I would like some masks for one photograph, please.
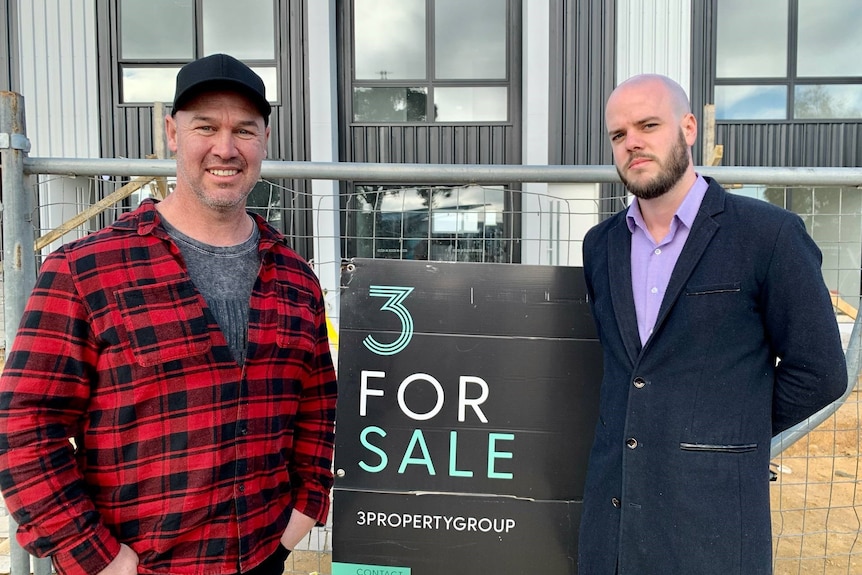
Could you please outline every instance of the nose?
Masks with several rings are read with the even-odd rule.
[[[638,150],[643,147],[643,141],[640,137],[636,131],[630,131],[626,133],[625,138],[624,145],[626,150],[631,151]]]
[[[213,142],[212,151],[213,154],[223,159],[229,159],[238,155],[235,136],[230,130],[219,130],[217,133]]]

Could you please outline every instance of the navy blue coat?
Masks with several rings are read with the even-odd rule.
[[[584,264],[588,293],[603,349],[604,373],[601,388],[600,416],[589,462],[579,540],[579,573],[588,575],[632,575],[771,575],[771,531],[768,476],[771,438],[837,399],[847,387],[846,365],[833,308],[821,274],[821,254],[797,215],[762,201],[727,193],[709,178],[709,187],[673,273],[651,338],[641,347],[631,286],[630,235],[623,211],[590,230],[584,240]]]

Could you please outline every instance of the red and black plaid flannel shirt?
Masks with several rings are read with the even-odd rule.
[[[259,218],[261,268],[250,302],[247,361],[240,369],[215,319],[187,275],[178,249],[159,224],[154,202],[149,201],[104,230],[67,245],[46,258],[0,380],[0,488],[19,526],[18,537],[27,550],[38,556],[52,555],[59,574],[72,575],[96,574],[117,554],[120,542],[130,545],[140,556],[139,573],[193,575],[232,573],[253,567],[275,551],[293,508],[324,523],[328,514],[337,383],[328,345],[321,288],[308,265],[284,244],[283,237]]]

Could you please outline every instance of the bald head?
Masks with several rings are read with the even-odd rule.
[[[629,93],[633,91],[644,91],[665,100],[678,119],[691,112],[690,102],[687,95],[682,87],[669,77],[657,74],[642,74],[631,77],[619,84],[608,99],[608,106],[610,106],[613,99],[621,93]]]

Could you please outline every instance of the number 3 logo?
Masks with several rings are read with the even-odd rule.
[[[404,307],[403,302],[409,294],[413,291],[414,287],[384,286],[371,285],[368,293],[372,297],[385,297],[389,299],[380,307],[381,311],[388,311],[394,313],[401,320],[401,332],[399,336],[394,342],[386,344],[379,343],[370,334],[362,341],[366,348],[376,354],[386,356],[396,354],[406,348],[413,336],[413,320],[408,310]]]

